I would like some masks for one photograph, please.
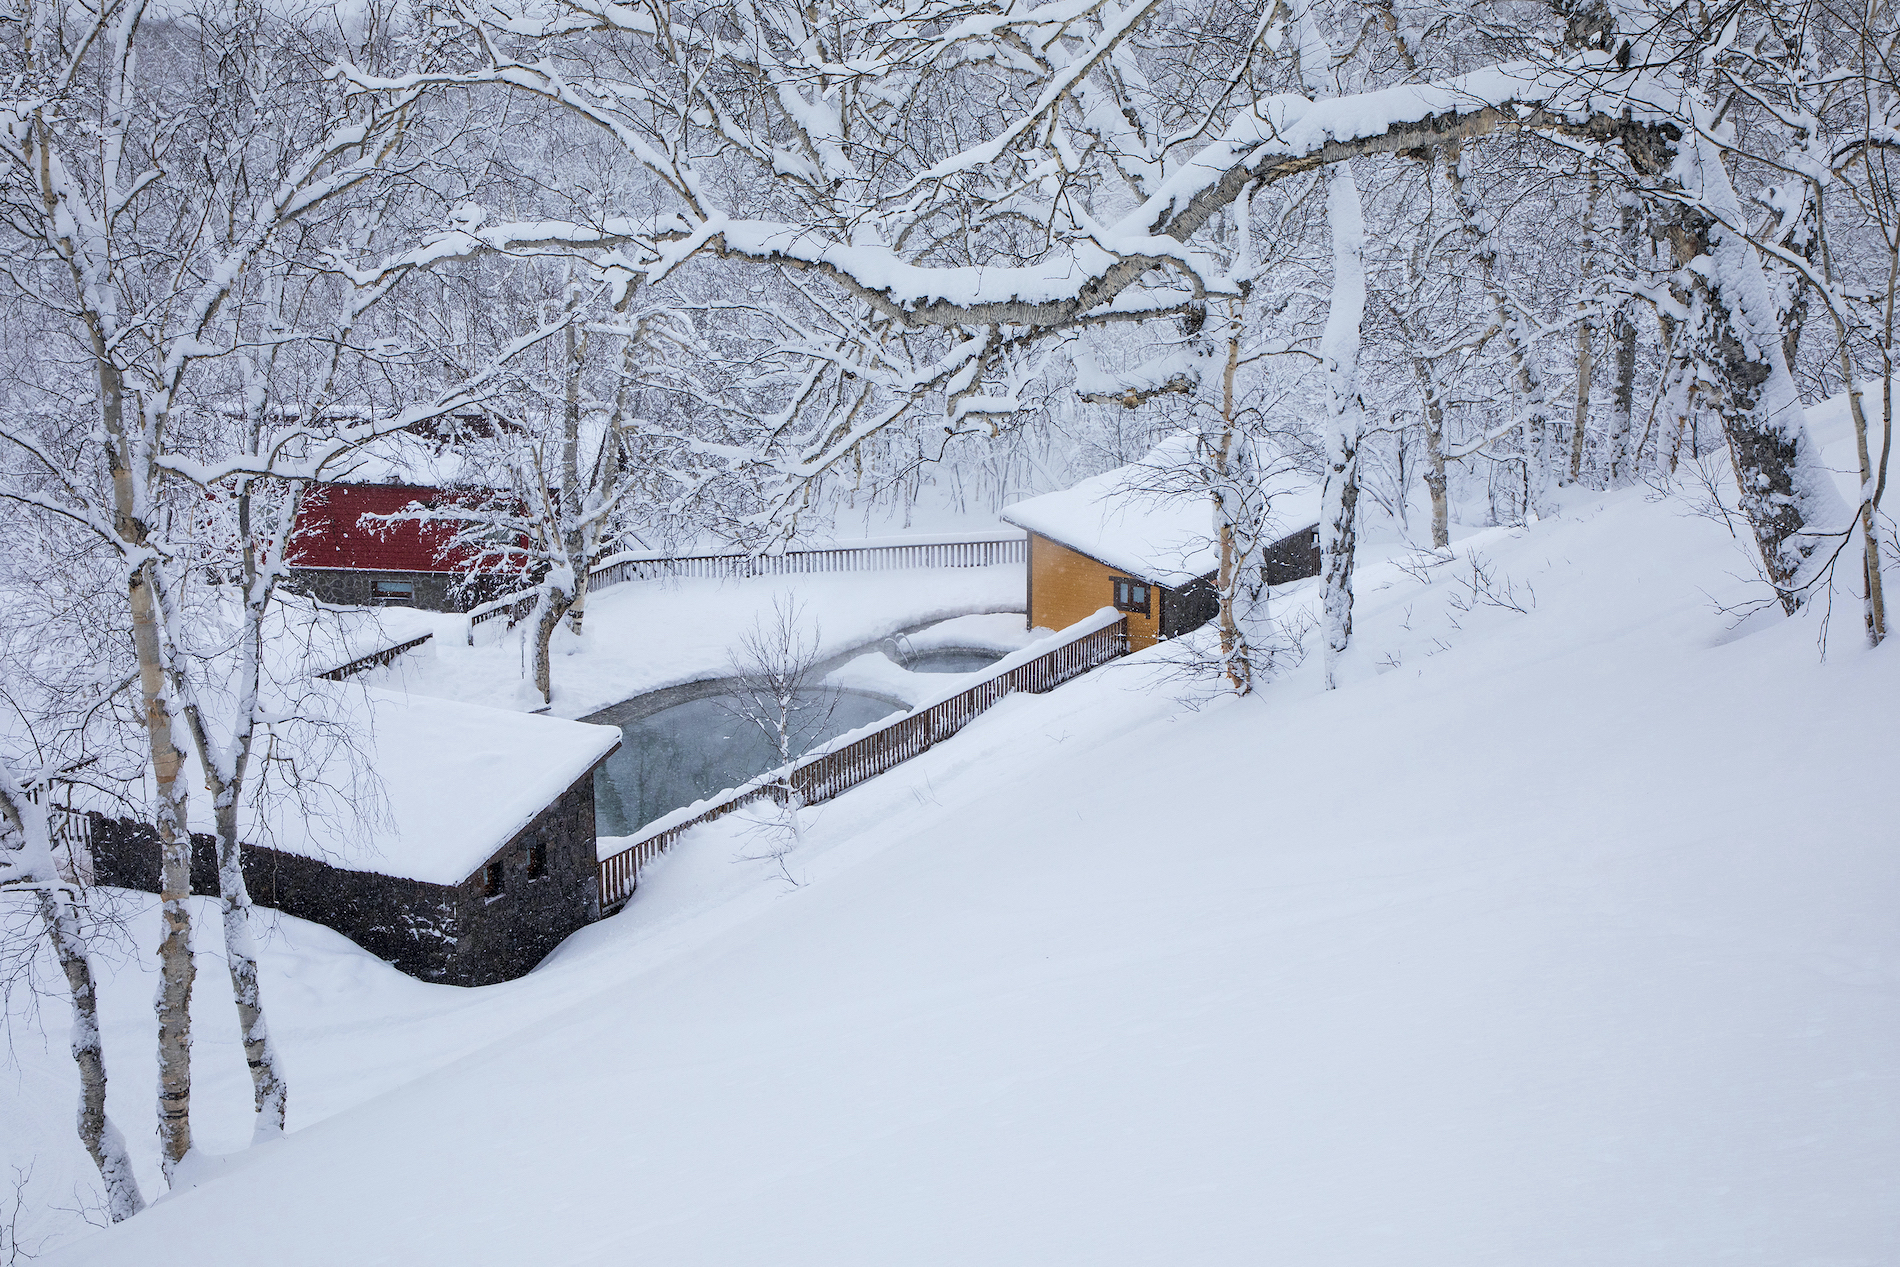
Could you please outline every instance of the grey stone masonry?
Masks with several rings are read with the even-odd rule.
[[[343,867],[261,846],[242,845],[245,879],[254,902],[331,927],[413,977],[442,984],[477,986],[513,979],[527,973],[570,934],[598,918],[593,771],[587,771],[460,885],[447,886]],[[90,831],[95,882],[147,892],[158,892],[159,863],[156,831],[138,821],[94,815]],[[217,894],[215,839],[194,833],[191,882],[194,893]]]

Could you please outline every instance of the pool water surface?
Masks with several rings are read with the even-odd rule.
[[[603,836],[626,836],[670,811],[743,783],[777,766],[776,737],[738,716],[731,698],[713,697],[678,704],[621,726],[623,745],[601,765],[595,777],[597,833]],[[792,746],[798,752],[899,711],[890,701],[856,691],[806,692],[808,702]]]

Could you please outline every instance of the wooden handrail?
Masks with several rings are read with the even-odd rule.
[[[953,735],[1012,690],[1041,694],[1129,652],[1128,622],[1125,617],[1110,625],[1092,630],[937,703],[904,716],[840,748],[828,750],[718,795],[711,805],[694,816],[639,835],[630,846],[597,862],[601,913],[617,911],[631,897],[643,866],[672,847],[687,831],[763,798],[784,799],[788,785],[804,805],[823,802],[922,753]]]
[[[977,567],[1027,562],[1027,536],[1014,534],[951,539],[930,539],[913,543],[893,542],[871,545],[788,550],[778,554],[712,553],[676,556],[657,552],[626,553],[607,558],[587,573],[590,591],[632,580],[681,579],[723,579],[844,572],[866,572],[935,567]],[[510,629],[531,611],[537,591],[522,591],[481,604],[468,612],[467,642],[473,646],[475,626],[506,614]]]
[[[355,674],[370,668],[389,664],[398,656],[423,644],[433,637],[432,631],[405,642],[373,652],[330,670],[317,674],[318,678],[334,681],[342,681]]]
[[[612,556],[589,572],[589,586],[598,587],[633,580],[752,577],[841,572],[863,572],[935,567],[975,567],[1027,562],[1027,535],[1012,534],[945,540],[789,550],[775,554],[715,553],[681,556],[647,553]]]

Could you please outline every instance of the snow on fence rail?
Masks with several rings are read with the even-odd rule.
[[[675,556],[662,552],[627,552],[608,557],[588,572],[590,590],[627,581],[678,578],[722,579],[846,572],[864,572],[941,567],[975,567],[1027,562],[1027,536],[1021,533],[931,536],[872,539],[857,545],[804,549],[757,556],[733,552]],[[468,612],[468,645],[473,645],[475,626],[506,614],[510,629],[532,610],[536,593],[527,590],[484,603]]]
[[[504,615],[508,617],[508,629],[512,627],[532,611],[536,596],[536,591],[527,591],[484,603],[470,610],[468,614],[467,644],[474,646],[474,630],[476,626],[489,620]]]
[[[1027,536],[1018,533],[875,539],[857,545],[789,550],[776,554],[714,553],[674,557],[661,552],[628,552],[608,558],[590,572],[590,585],[601,586],[628,580],[649,580],[673,577],[720,578],[877,571],[941,567],[975,567],[1026,562]]]
[[[643,866],[669,849],[690,829],[765,797],[783,802],[788,781],[803,805],[821,803],[922,753],[957,732],[1009,692],[1043,693],[1129,652],[1128,619],[1109,608],[1055,636],[1064,640],[1048,650],[1048,639],[1006,657],[993,675],[975,685],[918,708],[894,721],[840,736],[793,765],[787,779],[782,768],[665,816],[644,828],[632,845],[597,862],[601,913],[611,914],[630,898]]]
[[[317,674],[318,678],[334,681],[342,681],[355,674],[371,668],[388,665],[398,656],[423,644],[433,638],[433,633],[424,633],[418,637],[365,655],[330,670]]]

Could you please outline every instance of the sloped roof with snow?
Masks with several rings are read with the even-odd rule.
[[[430,508],[448,505],[473,505],[495,495],[479,490],[450,490],[410,484],[327,483],[311,490],[301,504],[287,556],[292,567],[350,569],[402,572],[467,572],[476,560],[473,551],[447,548],[455,533],[455,525],[404,520],[365,520],[365,516],[397,515],[414,505]]]
[[[324,723],[315,739],[309,726],[297,727],[295,740],[279,740],[268,750],[279,772],[274,788],[269,777],[241,811],[241,839],[346,868],[447,885],[459,884],[619,744],[619,729],[347,684],[323,688]],[[190,801],[194,828],[209,831],[209,799],[200,795]],[[282,780],[289,761],[297,761],[302,790],[293,792]]]
[[[1165,440],[1140,461],[1082,481],[1072,487],[1009,505],[1000,518],[1152,584],[1177,588],[1214,571],[1219,563],[1210,498],[1199,492],[1154,490],[1180,484],[1169,475],[1192,456],[1193,437],[1183,434]],[[1281,537],[1318,523],[1320,486],[1300,476],[1281,475],[1268,480],[1269,512]]]

